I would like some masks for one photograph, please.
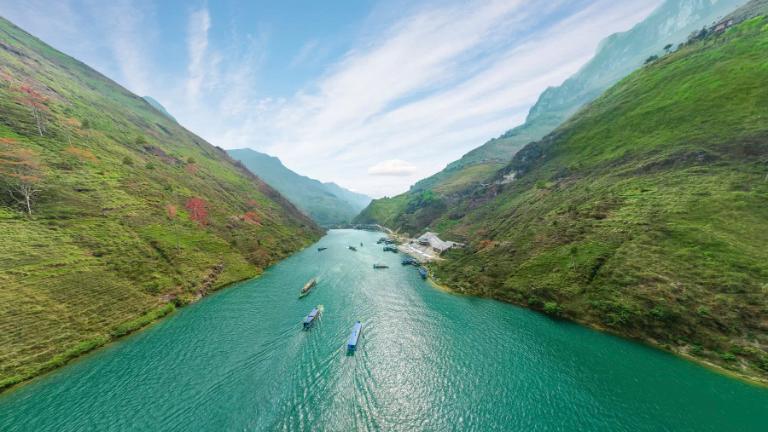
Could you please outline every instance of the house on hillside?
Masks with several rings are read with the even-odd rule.
[[[444,241],[440,239],[436,233],[431,232],[427,232],[420,236],[416,240],[419,245],[429,247],[435,251],[436,253],[441,254],[445,251],[452,248],[457,247],[462,247],[463,244],[455,242],[449,241]]]

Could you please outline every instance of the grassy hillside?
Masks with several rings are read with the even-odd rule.
[[[378,223],[413,234],[435,224],[434,220],[446,215],[467,191],[489,181],[489,177],[509,162],[515,153],[528,143],[539,140],[559,126],[585,104],[600,96],[606,89],[642,65],[650,55],[663,53],[663,46],[684,41],[691,32],[711,23],[742,4],[745,0],[667,0],[643,21],[628,31],[612,35],[603,41],[595,56],[575,74],[559,86],[548,88],[531,109],[524,124],[518,126],[472,150],[437,174],[416,183],[411,189],[394,200],[376,200],[355,222]],[[418,205],[425,190],[435,193],[434,199]],[[388,220],[373,220],[374,214],[391,214]]]
[[[326,226],[347,223],[365,207],[370,202],[370,198],[344,189],[333,183],[323,183],[317,180],[298,174],[284,166],[278,158],[246,148],[229,150],[229,155],[235,159],[241,161],[243,165],[277,190],[319,224]]]
[[[265,267],[317,239],[321,231],[283,197],[230,159],[223,150],[213,147],[157,111],[146,102],[81,63],[57,51],[0,18],[0,258],[0,389],[63,363],[70,358],[139,327],[223,285],[259,274]],[[33,191],[30,209],[24,199],[24,188]]]
[[[645,67],[620,82],[545,139],[525,147],[497,177],[515,174],[515,181],[476,188],[452,209],[453,218],[441,217],[447,236],[470,242],[468,249],[451,252],[448,260],[434,267],[440,281],[459,291],[488,296],[538,309],[547,313],[606,328],[623,335],[642,339],[764,381],[768,380],[768,164],[768,18],[757,17],[725,32],[693,43]]]

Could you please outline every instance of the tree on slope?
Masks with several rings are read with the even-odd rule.
[[[45,96],[28,85],[22,85],[20,88],[21,93],[20,102],[31,109],[37,128],[39,135],[43,136],[46,131],[44,120],[44,112],[48,110],[48,107],[44,104],[48,101]]]
[[[40,186],[42,182],[42,166],[37,153],[32,150],[19,147],[15,140],[8,138],[0,138],[0,183],[14,201],[23,206],[27,214],[31,215],[33,202],[41,191]]]

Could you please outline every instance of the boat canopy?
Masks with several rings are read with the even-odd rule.
[[[362,327],[361,322],[357,321],[353,327],[347,343],[348,349],[355,349],[358,342],[359,337]]]
[[[312,321],[317,315],[318,313],[318,308],[314,307],[312,310],[307,316],[304,321],[304,323],[308,323]]]

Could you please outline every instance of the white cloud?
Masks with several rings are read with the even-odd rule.
[[[369,167],[367,171],[369,175],[380,176],[393,176],[397,177],[406,176],[411,176],[417,172],[417,167],[414,165],[402,160],[396,159],[392,159],[390,160],[386,160]]]
[[[599,41],[613,32],[626,30],[650,12],[659,0],[643,3],[597,0],[591,6],[553,24],[536,21],[549,9],[560,7],[565,2],[551,2],[546,5],[510,1],[463,4],[424,10],[394,22],[384,33],[371,36],[349,52],[314,85],[284,102],[277,101],[267,110],[253,116],[239,128],[212,137],[214,141],[230,147],[252,146],[281,157],[288,166],[304,174],[346,185],[353,185],[375,196],[396,194],[421,178],[437,171],[466,152],[521,122],[540,93],[549,86],[557,85],[574,73],[592,56]],[[371,164],[405,154],[421,170],[385,178],[367,176]]]
[[[186,38],[187,61],[174,71],[163,70],[162,58],[152,58],[153,29],[161,28],[153,19],[151,4],[126,14],[126,0],[106,4],[93,0],[84,0],[88,7],[74,6],[71,0],[55,1],[56,16],[47,27],[36,10],[45,9],[45,0],[19,2],[0,0],[0,10],[13,20],[23,18],[34,33],[42,27],[44,40],[56,40],[55,34],[62,35],[65,47],[79,43],[79,57],[133,90],[159,99],[181,123],[211,142],[224,148],[251,147],[279,156],[286,165],[300,173],[378,196],[396,194],[491,138],[522,122],[531,105],[546,87],[560,84],[591,57],[600,40],[612,33],[628,29],[648,14],[661,0],[622,2],[607,0],[575,1],[527,2],[520,0],[497,0],[443,3],[411,6],[392,21],[392,16],[368,24],[349,50],[314,79],[289,96],[270,94],[270,83],[260,83],[259,70],[267,53],[269,35],[251,26],[243,36],[232,30],[229,42],[210,30],[221,24],[204,7],[188,14]],[[288,56],[288,67],[318,65],[318,43],[310,39],[294,53],[271,53],[276,57]],[[372,175],[368,172],[383,161],[406,159],[419,170],[401,170],[399,175]],[[109,17],[122,16],[130,18],[120,23]],[[66,17],[64,26],[57,16]]]
[[[204,8],[190,14],[188,25],[187,48],[189,57],[188,74],[188,78],[186,84],[187,97],[189,101],[195,101],[200,93],[201,87],[206,76],[206,70],[204,61],[208,47],[208,33],[211,24],[208,10]]]

